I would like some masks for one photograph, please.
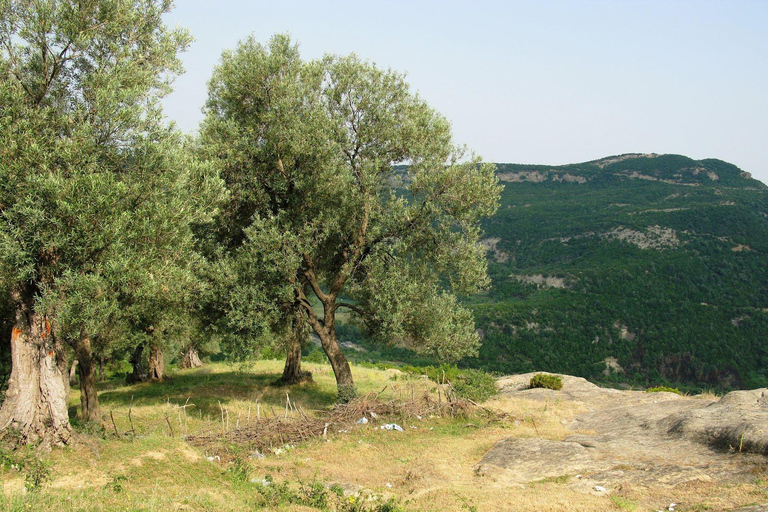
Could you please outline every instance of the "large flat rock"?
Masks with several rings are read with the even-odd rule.
[[[496,443],[475,467],[477,474],[493,478],[503,485],[518,485],[551,478],[569,477],[570,486],[594,493],[595,486],[609,490],[625,482],[656,487],[672,487],[694,481],[716,483],[750,481],[754,479],[754,471],[768,462],[768,390],[736,391],[718,400],[682,396],[671,393],[651,393],[602,389],[580,378],[565,376],[563,390],[528,389],[527,385],[534,373],[502,378],[498,380],[502,400],[554,400],[578,402],[584,412],[566,426],[573,433],[561,440],[509,438]]]

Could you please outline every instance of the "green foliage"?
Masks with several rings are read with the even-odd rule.
[[[674,393],[680,395],[684,394],[679,390],[680,389],[664,386],[659,386],[655,387],[647,388],[645,392],[650,393],[665,392]]]
[[[438,367],[428,366],[419,367],[407,365],[401,367],[401,371],[416,375],[426,375],[436,383],[450,383],[458,397],[478,402],[482,402],[497,394],[494,376],[482,371],[473,369],[461,369],[453,365],[443,365]]]
[[[193,250],[192,226],[208,223],[223,192],[214,169],[193,159],[180,134],[166,126],[159,103],[182,66],[177,54],[186,49],[192,39],[185,30],[166,28],[162,19],[172,6],[168,0],[117,2],[111,0],[26,2],[6,0],[0,3],[0,167],[0,291],[9,294],[13,308],[31,304],[50,321],[57,338],[74,346],[82,337],[88,337],[96,354],[120,353],[137,344],[176,345],[192,336],[195,325],[189,318],[198,288],[192,270],[199,260]]]
[[[563,382],[562,377],[558,375],[544,374],[539,373],[533,376],[530,381],[530,388],[542,388],[556,390],[561,390],[563,386]]]
[[[125,484],[127,483],[128,479],[125,475],[115,475],[109,483],[105,484],[105,488],[110,490],[115,493],[120,493],[124,491]]]
[[[357,397],[357,388],[353,385],[337,385],[337,398],[336,402],[340,404],[348,403]]]
[[[231,462],[231,464],[227,470],[233,482],[237,484],[243,484],[249,481],[251,470],[249,463],[241,457],[235,457]]]
[[[611,495],[610,498],[611,502],[616,509],[625,511],[630,512],[637,510],[638,504],[634,501],[628,498],[616,495]]]
[[[324,364],[328,364],[328,359],[324,352],[314,344],[310,346],[307,355],[303,356],[301,360],[313,363]]]
[[[541,369],[580,376],[610,384],[624,382],[640,386],[662,384],[682,389],[759,387],[768,381],[768,349],[759,340],[768,327],[768,263],[768,188],[730,164],[714,160],[696,161],[673,154],[653,157],[616,158],[558,167],[498,164],[498,174],[504,178],[538,171],[538,181],[506,182],[498,212],[482,224],[488,238],[497,241],[487,255],[492,286],[488,293],[466,302],[484,336],[478,358],[463,359],[462,364],[502,373],[524,373]],[[606,358],[614,358],[620,368],[606,366]],[[560,278],[561,289],[544,278]]]
[[[285,480],[281,483],[275,482],[271,476],[267,475],[263,480],[253,485],[261,498],[257,508],[266,508],[273,509],[286,505],[297,505],[326,512],[403,512],[404,510],[397,499],[393,498],[385,499],[378,495],[360,494],[346,497],[342,488],[336,485],[328,486],[316,479],[306,482],[300,480],[295,484]]]
[[[48,462],[38,456],[33,447],[29,447],[13,451],[8,450],[4,448],[0,448],[0,466],[7,469],[18,471],[24,474],[25,478],[25,482],[24,487],[27,492],[38,492],[50,479],[50,466]]]
[[[296,45],[285,35],[277,35],[265,47],[250,38],[224,54],[211,79],[205,119],[201,127],[200,154],[218,167],[232,193],[214,230],[203,241],[225,287],[209,302],[221,325],[247,353],[247,345],[278,338],[298,324],[290,320],[298,310],[328,348],[339,383],[351,390],[352,379],[345,356],[337,352],[336,315],[344,311],[362,321],[368,339],[405,346],[449,361],[477,353],[479,341],[470,311],[457,300],[457,296],[475,293],[488,284],[478,221],[496,210],[500,190],[492,166],[451,143],[450,123],[410,90],[402,75],[360,60],[357,56],[328,56],[316,61],[302,61]]]

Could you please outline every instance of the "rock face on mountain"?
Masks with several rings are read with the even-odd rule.
[[[526,372],[538,368],[599,380],[652,386],[668,383],[678,386],[743,389],[768,387],[768,346],[764,337],[768,323],[768,187],[735,166],[719,160],[695,160],[679,155],[633,154],[562,166],[498,164],[498,176],[504,187],[498,212],[484,223],[491,286],[488,293],[471,301],[477,326],[485,334],[479,358],[468,363],[505,374]],[[605,360],[616,361],[608,368]]]
[[[517,400],[548,402],[573,402],[581,412],[567,424],[568,434],[562,439],[510,438],[497,442],[475,466],[476,474],[493,479],[500,485],[524,485],[530,482],[556,478],[568,479],[568,486],[589,493],[609,493],[627,484],[657,488],[672,488],[693,482],[730,483],[753,481],[757,470],[768,464],[768,389],[732,392],[719,399],[681,396],[673,393],[651,393],[600,388],[580,378],[565,376],[563,390],[528,389],[528,383],[534,373],[501,378],[496,382],[501,389],[496,405]]]

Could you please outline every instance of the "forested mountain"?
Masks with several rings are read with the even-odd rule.
[[[697,386],[728,387],[764,387],[768,382],[768,187],[735,166],[719,160],[693,160],[680,155],[630,154],[579,164],[557,166],[498,164],[497,176],[504,185],[499,212],[484,224],[492,287],[485,295],[471,299],[477,325],[484,339],[479,358],[469,363],[503,373],[537,370],[565,372],[593,379],[648,384],[670,383]]]

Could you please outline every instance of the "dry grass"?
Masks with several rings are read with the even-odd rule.
[[[48,461],[52,478],[39,492],[23,494],[24,476],[11,469],[0,469],[0,510],[17,511],[113,511],[238,511],[258,508],[253,484],[238,484],[231,476],[232,461],[245,461],[254,479],[270,476],[276,481],[319,481],[339,484],[349,491],[362,490],[400,499],[406,510],[437,511],[594,511],[619,510],[621,504],[635,504],[638,511],[658,510],[672,502],[680,503],[677,511],[723,510],[746,504],[768,502],[768,482],[756,474],[754,483],[722,487],[702,481],[670,489],[626,486],[616,492],[621,500],[574,490],[565,477],[513,488],[474,473],[473,467],[497,441],[512,436],[559,440],[569,434],[565,426],[584,409],[574,402],[513,400],[491,400],[482,406],[498,413],[490,415],[472,405],[470,414],[447,401],[434,384],[389,372],[353,367],[353,373],[363,395],[358,401],[334,410],[332,406],[335,397],[333,375],[328,366],[308,365],[316,382],[287,389],[268,386],[280,375],[281,362],[268,361],[240,369],[215,363],[200,370],[179,372],[166,384],[126,386],[108,383],[100,392],[107,428],[100,435],[82,434],[72,446],[52,452]],[[275,510],[296,511],[318,509],[283,504]],[[404,431],[381,430],[384,421],[398,423]],[[195,447],[194,437],[206,437],[207,441]],[[355,423],[363,415],[370,420],[366,425]],[[252,456],[257,449],[266,457]],[[78,402],[73,389],[72,406]]]

